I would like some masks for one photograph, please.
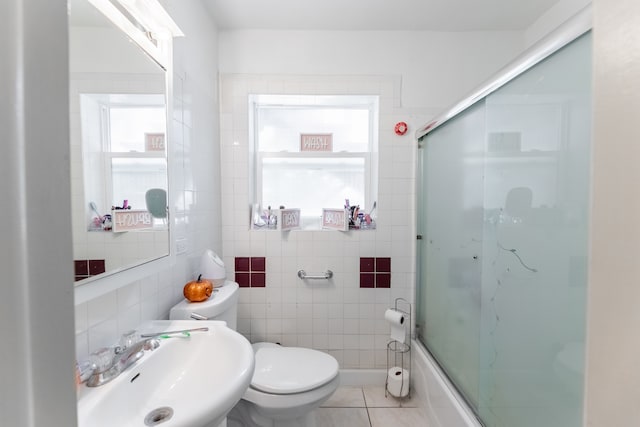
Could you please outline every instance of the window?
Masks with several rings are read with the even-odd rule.
[[[366,206],[369,201],[374,200],[376,187],[375,183],[377,164],[374,154],[377,150],[378,96],[304,96],[250,95],[250,104],[253,146],[253,202],[263,208],[284,206],[290,208],[300,208],[304,228],[319,228],[319,219],[323,208],[340,208],[348,198],[351,205]],[[310,147],[301,143],[303,136],[319,135],[328,136],[324,143]]]

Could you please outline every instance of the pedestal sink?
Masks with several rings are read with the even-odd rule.
[[[254,354],[250,343],[241,335],[226,327],[225,322],[215,321],[168,320],[147,322],[138,328],[141,334],[206,327],[210,330],[192,332],[189,337],[175,337],[160,339],[160,345],[157,349],[147,352],[142,358],[112,381],[104,385],[92,388],[82,385],[79,391],[78,410],[78,427],[149,426],[174,427],[215,427],[224,421],[227,414],[240,399],[249,385],[254,371]]]

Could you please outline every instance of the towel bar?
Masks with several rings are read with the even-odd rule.
[[[307,273],[303,270],[298,270],[297,274],[300,279],[330,279],[333,277],[333,273],[331,270],[327,270],[326,272],[315,275],[311,275]]]

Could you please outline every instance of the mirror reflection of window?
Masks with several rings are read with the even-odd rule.
[[[127,95],[115,100],[118,104],[108,107],[108,131],[103,146],[109,161],[107,167],[110,171],[111,185],[107,192],[113,206],[119,206],[125,199],[133,209],[146,209],[146,192],[152,188],[167,189],[167,164],[165,156],[165,133],[166,125],[163,95]],[[154,218],[154,226],[164,226],[167,222]],[[150,105],[137,105],[142,103],[147,103]],[[127,102],[135,105],[126,105]]]
[[[111,157],[111,164],[112,190],[112,200],[119,201],[127,200],[132,209],[143,210],[147,209],[146,196],[147,190],[155,188],[166,189],[167,164],[165,158],[131,158]],[[154,219],[154,225],[164,225],[165,221]]]
[[[165,141],[166,115],[164,105],[164,94],[83,94],[81,114],[84,123],[91,124],[87,133],[92,133],[84,139],[84,156],[95,165],[102,164],[101,168],[88,168],[85,172],[87,182],[96,183],[87,187],[87,199],[97,201],[108,210],[111,206],[122,207],[125,199],[132,209],[142,210],[146,209],[145,193],[152,188],[167,189],[167,166]],[[166,226],[166,221],[155,219],[153,225]],[[94,131],[101,128],[101,132]]]
[[[163,134],[166,128],[165,119],[165,112],[164,105],[160,106],[121,106],[111,106],[109,109],[109,146],[111,152],[147,152],[145,135],[152,134]],[[160,102],[164,102],[161,97]],[[164,150],[160,151],[164,154]]]

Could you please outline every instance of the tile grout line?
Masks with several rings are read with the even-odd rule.
[[[371,418],[369,411],[369,407],[367,403],[366,396],[364,392],[364,388],[362,386],[361,389],[363,399],[365,406],[366,411],[369,424],[369,427],[372,427],[372,423]]]

